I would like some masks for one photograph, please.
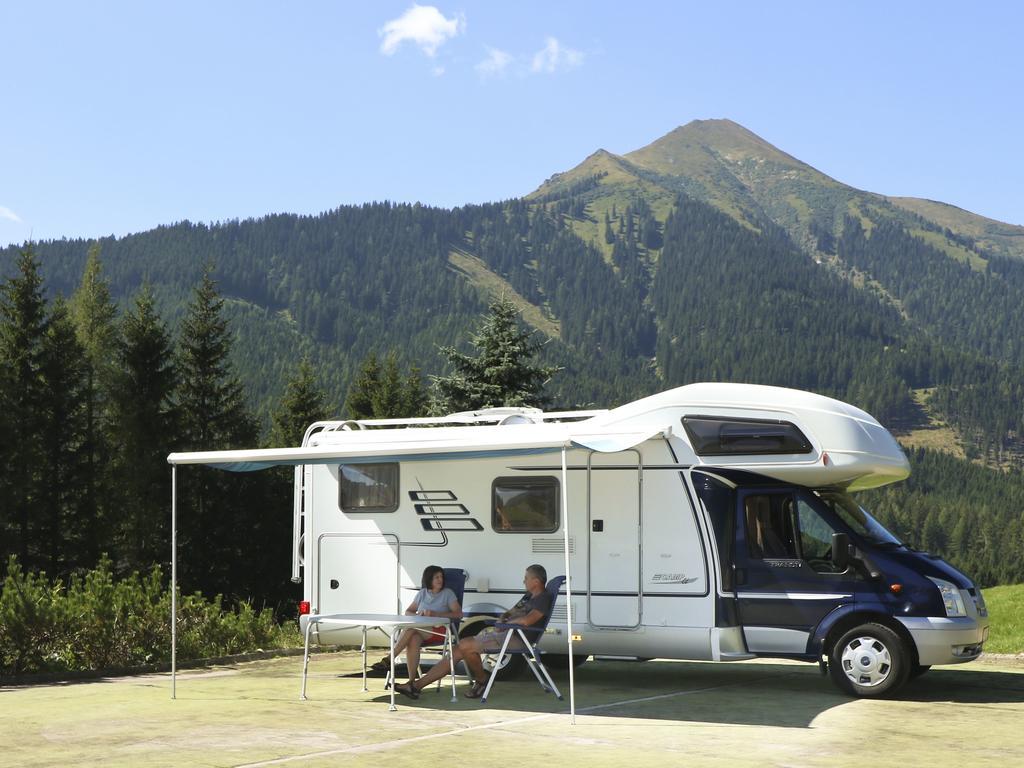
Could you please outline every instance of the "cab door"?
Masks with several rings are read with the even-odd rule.
[[[803,489],[777,489],[740,489],[737,494],[735,564],[737,610],[748,650],[767,655],[801,655],[806,653],[809,637],[822,618],[841,605],[855,601],[858,577],[851,567],[840,571],[831,564],[831,535],[838,530],[833,516],[814,494]]]

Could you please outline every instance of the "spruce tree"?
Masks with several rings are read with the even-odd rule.
[[[8,554],[17,554],[24,569],[29,570],[42,566],[41,557],[33,535],[41,481],[44,419],[43,384],[44,342],[49,324],[38,263],[32,245],[19,252],[16,274],[5,281],[0,296],[0,356],[4,370],[0,385],[0,407],[6,427],[3,441],[0,445],[0,539],[5,561]]]
[[[166,456],[177,446],[178,414],[174,398],[177,382],[172,343],[168,330],[155,310],[152,289],[147,285],[142,288],[123,317],[116,353],[116,370],[112,384],[110,426],[113,474],[117,479],[114,500],[124,512],[116,535],[123,570],[145,570],[166,559],[169,545],[167,505],[170,494],[170,479]]]
[[[419,368],[414,366],[404,378],[400,372],[396,353],[392,351],[387,354],[382,367],[375,352],[371,352],[360,366],[359,374],[349,390],[345,408],[347,416],[353,419],[411,418],[425,415],[428,399]]]
[[[471,341],[476,354],[470,355],[459,352],[453,347],[440,347],[453,370],[449,375],[432,377],[434,390],[434,410],[441,412],[462,411],[504,406],[527,406],[542,407],[550,401],[543,391],[547,381],[560,368],[537,365],[533,360],[543,346],[543,342],[534,339],[534,332],[525,330],[517,323],[518,311],[512,301],[503,296],[492,301]]]
[[[224,300],[219,294],[208,266],[195,292],[182,326],[177,364],[180,372],[179,403],[181,418],[181,449],[190,451],[220,450],[251,447],[256,443],[257,428],[245,405],[242,384],[231,361],[232,338],[224,312]],[[268,514],[254,494],[260,480],[236,476],[206,467],[187,467],[180,475],[180,547],[190,555],[182,560],[182,583],[190,588],[199,588],[208,594],[251,595],[252,584],[249,557],[258,515]]]
[[[274,414],[271,436],[271,444],[281,447],[300,447],[306,430],[312,423],[330,418],[326,395],[316,382],[312,365],[309,358],[304,357],[293,377],[287,382],[285,393],[277,410]]]
[[[380,385],[381,370],[379,361],[375,352],[370,352],[361,364],[356,378],[350,387],[345,402],[345,412],[348,418],[353,419],[375,418],[375,397]]]
[[[37,535],[42,552],[46,558],[46,570],[52,575],[66,574],[77,567],[92,567],[97,562],[94,506],[83,491],[91,483],[96,467],[89,464],[85,447],[87,440],[87,355],[79,341],[65,301],[59,297],[53,303],[43,345],[41,376],[44,428],[37,513],[42,517]]]
[[[86,558],[90,563],[98,560],[100,549],[118,527],[118,521],[109,519],[110,513],[117,514],[120,510],[106,508],[111,496],[102,490],[111,486],[112,478],[108,476],[110,453],[110,444],[108,439],[109,395],[114,369],[117,339],[117,310],[111,299],[108,284],[102,274],[99,244],[94,244],[89,250],[81,284],[72,299],[70,310],[79,343],[85,354],[84,381],[85,412],[84,439],[81,449],[86,470],[80,490],[82,513],[90,522],[85,542]]]

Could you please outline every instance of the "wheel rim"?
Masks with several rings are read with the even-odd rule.
[[[499,659],[499,653],[494,653],[492,654],[486,654],[482,655],[482,663],[485,669],[489,674],[494,668],[496,663]],[[505,668],[510,662],[512,655],[510,654],[506,654],[500,658],[500,662],[498,665],[499,670]]]
[[[850,681],[861,687],[876,687],[888,679],[892,670],[892,660],[890,651],[882,641],[873,636],[862,636],[852,640],[844,647],[841,659],[842,669]]]

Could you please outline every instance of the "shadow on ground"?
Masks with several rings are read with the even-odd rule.
[[[808,728],[814,720],[827,710],[856,701],[838,690],[827,676],[822,676],[816,666],[782,663],[724,664],[653,661],[638,663],[590,661],[576,671],[576,708],[577,714],[715,724]],[[935,670],[909,683],[892,698],[897,701],[971,703],[975,704],[1024,703],[1024,674],[978,669],[962,670]],[[398,703],[422,709],[465,710],[484,707],[494,710],[549,712],[564,712],[568,707],[568,680],[565,672],[554,677],[565,701],[544,692],[528,672],[513,680],[496,681],[486,704],[462,698],[466,685],[459,685],[459,702],[450,703],[450,687],[425,690],[416,702],[398,697]],[[376,700],[385,702],[387,695],[384,691]]]

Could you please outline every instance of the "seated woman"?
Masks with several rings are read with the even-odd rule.
[[[462,617],[462,609],[453,591],[445,586],[443,568],[431,564],[424,569],[421,581],[421,588],[412,602],[404,612],[408,615],[417,615],[447,619],[457,619]],[[410,683],[415,681],[419,663],[420,647],[425,644],[436,644],[444,641],[446,620],[434,627],[426,628],[406,628],[397,639],[394,646],[395,657],[405,650]],[[371,667],[377,671],[386,671],[393,666],[393,659],[386,656]]]

